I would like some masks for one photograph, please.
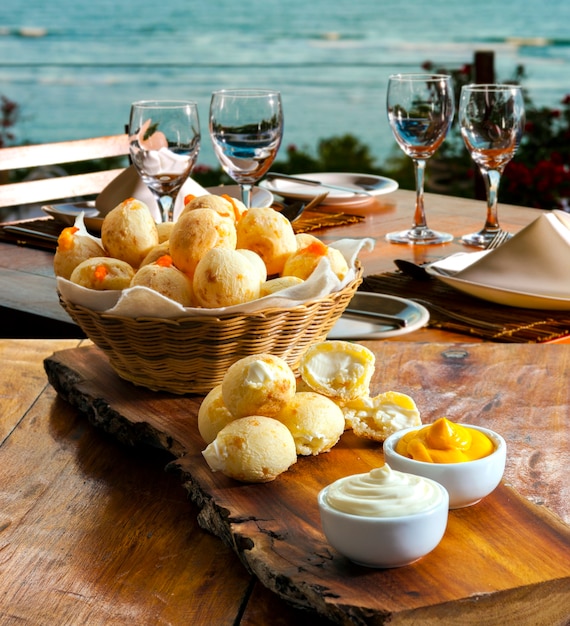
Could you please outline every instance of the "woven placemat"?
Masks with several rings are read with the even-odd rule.
[[[323,228],[345,225],[362,221],[365,219],[362,215],[350,214],[342,212],[334,212],[315,210],[311,209],[303,213],[300,218],[293,222],[293,228],[296,233],[304,233]]]
[[[462,293],[435,279],[425,280],[418,280],[400,272],[396,271],[377,275],[371,275],[364,278],[359,290],[421,300],[423,305],[430,311],[430,321],[428,326],[479,337],[491,341],[507,343],[540,343],[560,338],[570,334],[570,311],[551,311],[510,307],[484,301]],[[454,313],[474,318],[468,322],[452,318]],[[449,311],[449,316],[439,310],[430,307],[431,304]],[[496,324],[498,328],[486,328],[484,324]]]

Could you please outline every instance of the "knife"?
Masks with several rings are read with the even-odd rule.
[[[42,232],[36,230],[14,225],[7,225],[3,227],[3,231],[17,235],[25,235],[37,239],[54,242],[58,242],[58,236],[50,233]]]
[[[301,177],[278,173],[270,173],[266,175],[266,179],[269,180],[279,179],[288,180],[312,186],[317,186],[339,191],[350,193],[356,195],[361,195],[372,196],[375,195],[363,189],[359,189],[331,184],[315,180],[306,179]]]
[[[386,323],[398,328],[403,328],[408,325],[408,321],[404,318],[393,315],[371,311],[361,310],[346,308],[342,315],[348,318],[363,321],[373,321]]]

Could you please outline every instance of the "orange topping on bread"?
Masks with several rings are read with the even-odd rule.
[[[79,229],[74,226],[72,227],[68,227],[63,229],[58,239],[58,246],[63,250],[68,250],[72,248],[73,244],[74,235]]]
[[[161,256],[156,260],[156,264],[162,267],[170,267],[174,264],[173,263],[171,256],[166,254]]]
[[[319,240],[314,242],[310,243],[307,247],[303,249],[303,252],[317,256],[325,256],[327,253],[327,246]]]
[[[107,275],[108,274],[108,270],[106,266],[101,264],[96,267],[94,271],[94,278],[98,281],[103,281]]]
[[[234,213],[234,215],[236,222],[240,220],[241,214],[233,198],[227,194],[222,194],[222,196],[221,197],[228,201],[232,206]]]

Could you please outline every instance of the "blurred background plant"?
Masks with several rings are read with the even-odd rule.
[[[522,85],[525,97],[526,119],[525,133],[515,157],[506,167],[499,192],[499,202],[551,210],[559,208],[570,212],[570,93],[555,107],[535,107],[522,84],[525,78],[524,68],[519,66],[511,77],[500,81]],[[315,149],[305,146],[288,145],[280,154],[284,157],[274,163],[273,170],[291,174],[307,172],[359,172],[386,176],[397,180],[401,188],[414,189],[415,184],[412,164],[395,143],[388,159],[382,164],[377,164],[368,146],[350,133],[320,140]],[[472,198],[484,198],[483,183],[479,172],[465,148],[455,115],[454,123],[446,140],[428,163],[426,171],[426,191]],[[0,148],[16,143],[15,127],[19,117],[19,105],[2,95],[1,108]],[[453,78],[456,100],[458,105],[461,86],[474,81],[474,67],[470,63],[454,69],[445,68],[428,61],[421,66],[423,71],[450,74]],[[234,183],[220,168],[197,164],[192,176],[205,187]],[[109,162],[101,161],[101,170],[109,166]]]
[[[16,136],[14,129],[19,117],[19,105],[11,100],[4,96],[1,96],[0,116],[0,148],[15,144]]]

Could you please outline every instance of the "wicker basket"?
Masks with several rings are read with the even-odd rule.
[[[287,309],[274,308],[247,315],[232,315],[216,317],[186,317],[177,319],[133,318],[115,316],[95,311],[60,298],[61,304],[85,333],[107,356],[113,368],[119,376],[135,384],[156,391],[166,391],[178,394],[204,394],[220,383],[229,366],[241,358],[252,354],[269,353],[281,357],[296,371],[300,358],[309,346],[324,339],[342,314],[361,282],[362,269],[358,265],[356,278],[343,289],[320,299]]]

